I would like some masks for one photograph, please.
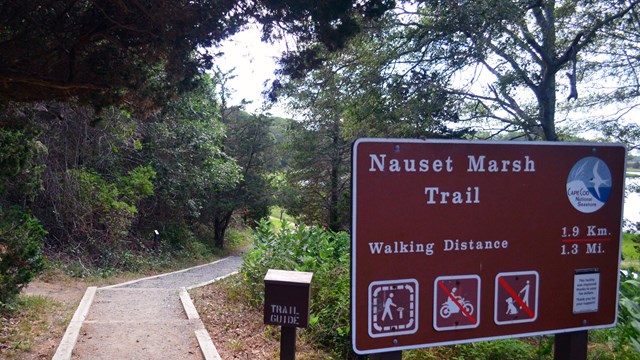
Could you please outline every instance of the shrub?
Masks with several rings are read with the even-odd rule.
[[[41,239],[46,233],[40,223],[18,207],[12,207],[6,210],[0,207],[0,310],[13,301],[23,287],[37,275],[44,268],[44,260],[41,253],[42,247]]]
[[[630,351],[640,355],[640,282],[636,280],[632,277],[633,272],[629,271],[627,274],[621,273],[621,278],[619,294],[620,298],[619,300],[618,323],[615,329],[615,335],[613,338],[615,347],[622,351],[629,351],[626,346],[630,347]]]
[[[261,304],[264,298],[264,276],[269,268],[313,272],[310,325],[307,331],[314,339],[339,353],[346,354],[350,348],[349,332],[350,300],[349,296],[350,284],[349,272],[350,258],[350,238],[346,232],[334,232],[302,224],[296,227],[290,226],[284,222],[281,231],[276,233],[268,221],[264,220],[258,223],[254,240],[254,247],[245,255],[244,263],[240,271],[249,289],[255,305]]]
[[[0,127],[0,193],[4,204],[25,204],[25,200],[31,201],[41,189],[42,185],[41,180],[41,176],[44,169],[44,165],[37,162],[38,155],[45,153],[47,149],[40,142],[36,140],[38,133],[31,126],[27,126],[23,129],[13,129],[5,127]],[[12,122],[11,120],[3,117],[2,109],[0,106],[0,123],[4,121]]]
[[[125,241],[129,237],[133,222],[138,211],[136,204],[140,200],[153,194],[153,181],[155,173],[150,166],[138,166],[126,175],[116,175],[113,181],[109,181],[99,174],[92,170],[82,169],[72,169],[67,171],[65,179],[66,189],[59,211],[65,220],[67,226],[74,230],[68,236],[80,248],[84,255],[91,257],[90,262],[100,266],[121,266],[121,262],[126,261],[123,257]]]

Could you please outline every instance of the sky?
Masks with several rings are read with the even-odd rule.
[[[231,95],[231,105],[237,105],[244,99],[253,102],[246,106],[246,110],[253,113],[260,113],[265,102],[261,94],[265,87],[265,82],[274,79],[273,74],[277,67],[275,59],[286,49],[285,41],[274,44],[268,44],[260,41],[260,31],[257,27],[253,26],[237,34],[233,37],[223,42],[217,50],[225,53],[216,64],[224,71],[228,71],[235,67],[234,73],[237,77],[230,81],[230,87],[234,91]],[[640,221],[640,194],[634,194],[626,200],[625,218],[632,221]],[[280,104],[268,110],[272,115],[286,117],[293,116]]]
[[[224,72],[235,68],[233,73],[236,77],[230,81],[229,85],[233,92],[230,99],[232,105],[238,105],[243,99],[253,102],[245,107],[248,112],[259,113],[265,104],[264,100],[261,94],[265,87],[265,82],[274,79],[274,72],[277,67],[275,59],[287,48],[284,41],[273,44],[264,43],[260,40],[261,32],[257,26],[252,26],[248,28],[223,42],[216,50],[225,53],[216,63]],[[283,106],[279,104],[268,111],[272,114],[278,116],[288,116]]]
[[[249,27],[223,42],[216,50],[223,53],[216,63],[224,72],[234,69],[233,73],[236,77],[230,81],[229,85],[232,90],[230,101],[230,105],[238,105],[243,99],[252,102],[244,107],[249,113],[261,113],[265,111],[263,108],[268,102],[263,99],[262,92],[266,89],[265,83],[275,79],[274,72],[277,68],[276,60],[287,48],[287,41],[281,41],[271,44],[260,41],[261,33],[258,25],[250,25]],[[295,113],[288,112],[283,104],[279,102],[266,111],[273,115],[283,117],[297,117]],[[573,119],[589,123],[593,121],[593,116],[601,117],[612,117],[616,112],[610,106],[590,114],[590,119]],[[580,134],[588,138],[592,138],[600,134],[592,131]],[[640,116],[628,115],[626,120],[636,122]],[[566,114],[558,111],[557,118],[562,119]],[[586,90],[589,85],[585,83],[578,90]],[[288,41],[289,46],[293,46],[293,41]],[[487,78],[485,73],[479,78]],[[559,98],[563,98],[564,94],[559,94]],[[478,85],[485,81],[477,81]]]

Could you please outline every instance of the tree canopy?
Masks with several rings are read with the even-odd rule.
[[[265,24],[265,38],[276,36],[278,28],[287,29],[300,36],[301,41],[321,41],[335,48],[356,31],[351,20],[358,12],[367,16],[379,13],[371,9],[383,8],[385,0],[372,0],[361,2],[350,0],[336,0],[328,2],[306,1],[289,1],[181,0],[160,2],[147,0],[71,0],[43,1],[28,0],[24,1],[5,1],[0,4],[0,101],[66,100],[72,98],[94,105],[124,104],[137,109],[152,108],[178,92],[194,88],[194,81],[204,69],[210,69],[214,63],[214,55],[207,50],[240,29],[242,25],[253,19]]]
[[[454,121],[465,121],[468,127],[495,132],[518,132],[528,139],[559,140],[557,109],[562,108],[568,111],[580,104],[582,112],[589,111],[605,102],[617,101],[635,96],[635,70],[637,66],[635,46],[637,21],[636,9],[640,2],[566,0],[562,1],[543,0],[529,1],[499,0],[468,1],[422,0],[400,2],[398,7],[386,13],[381,21],[363,21],[365,30],[362,35],[350,41],[338,57],[325,55],[340,77],[358,85],[351,88],[350,94],[357,96],[366,92],[372,101],[362,102],[359,111],[364,112],[378,104],[389,107],[415,109],[405,113],[415,120],[429,114]],[[610,81],[625,80],[606,91],[593,86],[595,81]],[[395,127],[404,120],[391,116],[386,119],[389,124],[384,128]],[[287,63],[282,66],[281,74],[289,76],[297,74]]]

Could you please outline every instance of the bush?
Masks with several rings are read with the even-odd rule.
[[[15,298],[24,286],[36,276],[44,267],[44,260],[41,253],[42,247],[41,239],[46,233],[40,223],[18,207],[11,207],[6,211],[0,207],[0,310],[7,307]]]
[[[41,176],[44,169],[44,165],[37,162],[38,155],[45,153],[46,149],[40,142],[36,140],[38,133],[31,126],[27,126],[23,129],[13,129],[5,127],[0,128],[0,193],[3,204],[25,204],[25,200],[31,201],[41,189],[42,185],[41,180]],[[2,108],[0,106],[0,124],[4,121],[11,122],[11,119],[3,118]]]
[[[268,269],[291,270],[313,272],[310,325],[306,332],[316,341],[341,354],[347,354],[351,349],[349,336],[350,328],[350,276],[349,272],[350,258],[350,238],[346,232],[334,232],[315,227],[300,225],[296,227],[283,223],[281,231],[276,233],[268,221],[262,220],[258,225],[254,239],[254,248],[247,253],[240,271],[243,275],[243,279],[248,287],[255,305],[261,304],[264,298],[264,277]]]
[[[155,173],[150,166],[138,166],[126,175],[116,175],[112,181],[92,170],[82,169],[72,169],[67,171],[65,178],[66,189],[61,196],[60,205],[57,210],[65,221],[65,226],[73,230],[68,233],[68,238],[77,249],[81,258],[87,258],[92,265],[122,267],[121,263],[127,261],[123,256],[125,252],[125,246],[128,239],[138,211],[136,204],[140,200],[153,194],[153,181]]]
[[[640,355],[640,282],[636,280],[632,277],[633,272],[632,268],[627,274],[621,273],[619,296],[618,324],[614,330],[613,342],[616,349],[623,352],[634,352]]]

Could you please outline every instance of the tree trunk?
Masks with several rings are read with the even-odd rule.
[[[330,198],[328,220],[328,225],[329,229],[336,232],[340,230],[339,216],[338,211],[338,171],[337,166],[335,161],[333,161],[331,166],[330,173]]]
[[[340,230],[340,225],[338,208],[339,190],[339,178],[340,154],[340,129],[338,121],[334,121],[333,125],[332,144],[332,153],[330,167],[330,190],[329,188],[330,195],[328,213],[328,228],[331,230],[336,232]]]
[[[541,81],[535,92],[538,100],[539,122],[542,128],[545,141],[557,141],[557,135],[555,129],[556,89],[556,74],[561,67],[556,56],[557,40],[555,12],[555,2],[552,1],[542,8],[536,17],[539,17],[538,22],[542,27],[542,46],[544,54],[543,59],[543,63],[540,74]]]
[[[214,220],[214,245],[216,248],[223,249],[224,247],[224,240],[225,234],[231,218],[233,212],[231,211],[224,214],[220,217],[216,216]]]
[[[557,136],[555,126],[556,92],[555,94],[556,87],[555,72],[550,72],[542,82],[539,87],[537,93],[539,108],[539,119],[544,135],[544,140],[549,141],[557,141]]]

